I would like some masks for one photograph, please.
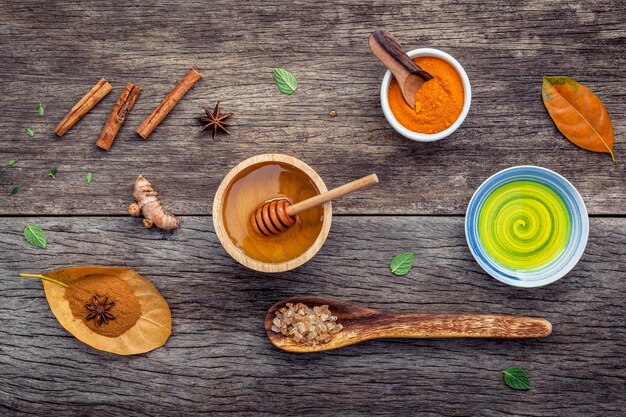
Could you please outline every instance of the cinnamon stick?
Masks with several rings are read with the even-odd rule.
[[[95,145],[104,150],[108,150],[111,146],[115,139],[127,115],[132,108],[137,98],[141,91],[140,87],[131,83],[127,83],[124,89],[118,98],[104,125],[100,135]]]
[[[203,75],[191,68],[187,73],[170,92],[160,104],[144,121],[135,132],[146,141],[152,132],[191,88]]]
[[[68,131],[100,101],[113,89],[105,78],[101,78],[95,86],[90,89],[87,94],[82,97],[56,126],[54,132],[59,136],[63,136]]]

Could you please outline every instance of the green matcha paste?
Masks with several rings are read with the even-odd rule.
[[[494,261],[506,268],[514,270],[534,270],[543,268],[556,259],[563,251],[567,245],[570,233],[570,217],[566,206],[559,195],[546,185],[534,181],[520,180],[505,184],[493,191],[485,201],[480,210],[478,224],[479,237],[486,252]]]

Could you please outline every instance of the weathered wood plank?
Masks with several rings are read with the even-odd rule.
[[[592,218],[589,245],[580,263],[567,277],[545,288],[519,289],[505,286],[482,273],[466,247],[461,217],[345,217],[336,217],[327,244],[313,261],[295,271],[273,276],[259,275],[236,265],[221,248],[213,232],[210,217],[183,217],[181,229],[171,235],[144,229],[138,220],[118,217],[50,218],[0,218],[0,324],[0,414],[38,414],[69,416],[102,413],[109,415],[177,415],[228,414],[301,415],[552,416],[621,416],[626,405],[622,390],[626,374],[623,363],[626,340],[624,304],[626,257],[626,218]],[[377,341],[322,354],[304,355],[287,354],[272,347],[261,329],[264,312],[277,300],[296,294],[328,294],[388,310],[435,312],[481,312],[539,315],[552,321],[555,332],[547,339],[532,341],[440,340],[420,341]],[[138,357],[119,357],[92,350],[66,333],[53,318],[38,282],[16,277],[18,271],[37,271],[79,264],[128,265],[151,279],[171,304],[174,325],[172,337],[163,348]],[[529,392],[513,392],[502,383],[501,371],[514,363],[530,371],[535,387]],[[393,253],[413,249],[417,255],[416,267],[405,278],[390,275],[387,264]],[[50,243],[46,250],[31,248],[22,238],[22,228],[33,221],[45,228]]]
[[[337,213],[462,214],[474,189],[488,176],[505,167],[522,164],[537,164],[561,172],[579,188],[592,214],[626,214],[625,135],[626,129],[623,70],[626,65],[626,19],[622,1],[556,2],[460,2],[450,1],[402,2],[374,1],[363,4],[347,1],[319,2],[249,2],[235,6],[227,1],[184,1],[128,3],[3,1],[0,19],[0,131],[0,196],[1,214],[124,214],[134,177],[142,172],[161,190],[174,211],[183,214],[208,214],[220,179],[238,162],[257,153],[279,151],[297,156],[317,169],[330,187],[375,171],[380,175],[382,186],[336,203]],[[465,124],[453,137],[435,144],[417,144],[402,139],[386,124],[379,105],[379,86],[384,70],[367,47],[367,34],[378,26],[393,31],[406,47],[431,46],[450,52],[465,66],[473,85],[473,105]],[[563,139],[549,118],[540,99],[541,75],[567,74],[590,86],[605,102],[615,124],[617,164],[611,164],[608,155],[587,153]],[[135,129],[191,65],[205,73],[206,78],[194,87],[146,143],[133,135]],[[108,113],[125,82],[135,82],[144,89],[111,151],[106,154],[94,145]],[[115,90],[62,139],[54,138],[52,127],[101,75],[109,78]],[[232,135],[214,142],[199,133],[193,117],[220,99],[226,111],[234,111]],[[272,82],[272,67],[284,66],[296,74],[301,87],[292,97],[279,94]],[[60,168],[56,182],[45,173],[55,164]],[[35,112],[40,101],[46,105],[46,118],[39,118]],[[88,186],[83,179],[87,171],[94,171],[94,182]],[[6,159],[20,159],[16,168],[6,168]],[[9,190],[19,184],[21,193],[8,199]],[[25,136],[25,127],[35,128],[35,138]],[[337,109],[337,118],[327,116],[330,109]]]

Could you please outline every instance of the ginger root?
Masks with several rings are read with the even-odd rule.
[[[134,199],[137,200],[128,207],[128,214],[136,218],[141,214],[144,218],[143,223],[145,227],[149,228],[154,225],[159,228],[168,231],[172,231],[179,227],[179,220],[173,214],[166,211],[163,207],[158,197],[158,193],[154,190],[150,182],[145,179],[142,175],[139,175],[135,182],[134,189]]]

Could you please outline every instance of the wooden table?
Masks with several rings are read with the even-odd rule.
[[[572,2],[405,2],[244,2],[238,5],[225,1],[64,2],[2,0],[0,23],[0,256],[0,415],[204,415],[208,414],[449,416],[618,416],[625,408],[626,184],[626,92],[626,10],[622,1]],[[245,158],[270,151],[295,155],[315,168],[330,187],[376,171],[381,180],[380,186],[336,202],[332,231],[325,246],[312,261],[297,270],[271,277],[252,272],[231,261],[216,239],[210,215],[214,192],[228,170]],[[463,217],[469,198],[482,181],[502,168],[524,164],[540,165],[561,173],[580,190],[590,214],[590,240],[582,260],[566,278],[545,288],[519,289],[503,285],[486,275],[474,261],[465,243]],[[554,333],[545,340],[511,341],[468,340],[378,341],[321,354],[297,355],[280,352],[268,343],[261,324],[265,310],[278,300],[296,294],[330,294],[377,308],[427,312],[484,312],[543,316],[554,324]],[[16,273],[87,264],[130,266],[152,280],[171,305],[174,331],[164,348],[136,357],[120,357],[90,349],[62,329],[50,311],[38,281],[19,279]],[[367,35],[378,26],[394,32],[407,48],[430,46],[449,52],[463,64],[472,82],[473,98],[469,116],[454,136],[433,144],[412,143],[396,134],[385,121],[379,105],[379,89],[384,69],[368,50]],[[582,151],[559,134],[541,102],[542,75],[568,75],[591,87],[606,104],[615,126],[617,165],[606,155]],[[160,190],[164,202],[181,217],[181,228],[172,234],[147,229],[125,214],[136,175],[143,174]],[[145,142],[132,132],[191,66],[206,74]],[[135,82],[144,89],[111,150],[105,153],[93,145],[124,83]],[[54,124],[103,75],[115,89],[62,139],[52,133]],[[212,141],[192,118],[217,101],[234,114],[232,134]],[[526,368],[535,383],[531,392],[515,392],[504,385],[501,371],[512,364]],[[391,275],[387,266],[392,255],[405,249],[416,252],[416,267],[405,278]],[[273,82],[273,67],[285,67],[297,76],[300,87],[293,96],[279,94]],[[40,224],[49,238],[46,250],[28,246],[21,233],[28,223]],[[56,180],[46,175],[51,166],[59,166]],[[46,105],[45,118],[37,115],[38,103]],[[87,171],[93,172],[93,183],[84,181]],[[8,159],[19,159],[16,167],[7,167]],[[16,184],[20,193],[8,196]]]

